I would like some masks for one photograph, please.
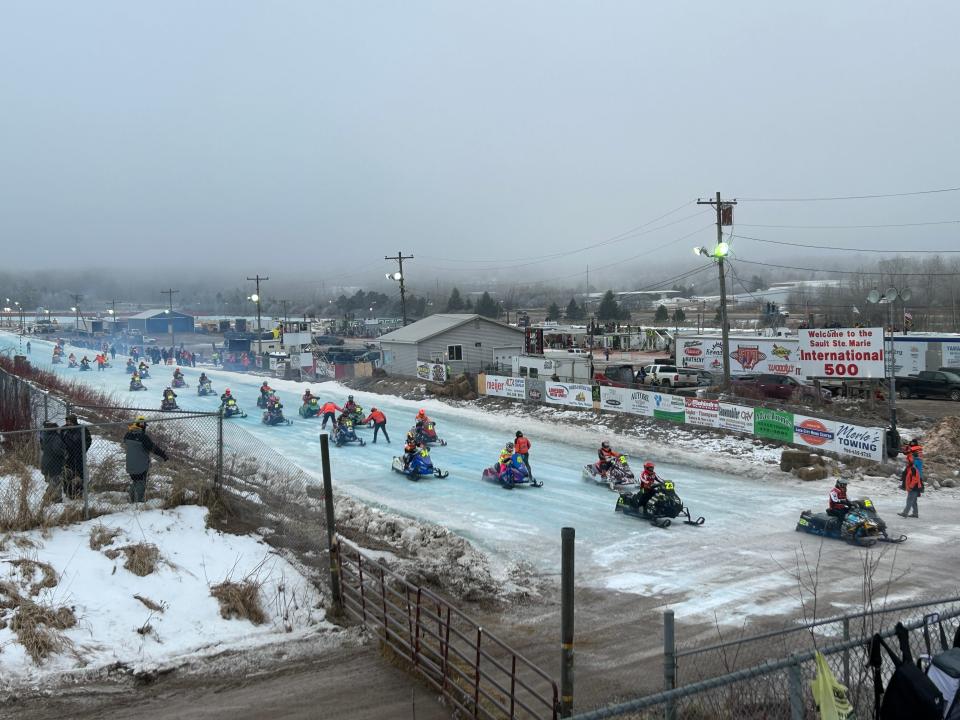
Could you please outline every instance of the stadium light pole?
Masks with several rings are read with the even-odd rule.
[[[889,338],[888,361],[886,368],[889,374],[889,398],[888,402],[890,419],[890,426],[889,433],[896,447],[892,448],[888,447],[888,456],[895,457],[899,446],[899,439],[897,431],[896,390],[896,365],[894,334],[894,304],[898,300],[904,303],[912,298],[912,290],[908,288],[897,288],[890,285],[881,296],[878,289],[874,289],[865,297],[870,304],[888,304]]]
[[[262,341],[261,318],[261,299],[257,292],[248,297],[256,306],[257,316],[258,356],[262,354]]]
[[[729,331],[724,261],[730,251],[729,243],[720,240],[715,246],[711,252],[699,246],[693,249],[695,255],[707,257],[717,262],[719,273],[721,316],[722,347],[723,359],[723,389],[729,388],[730,382]]]

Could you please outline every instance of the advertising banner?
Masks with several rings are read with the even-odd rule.
[[[653,402],[653,418],[681,424],[685,421],[685,405],[684,398],[679,396],[656,392],[651,393]]]
[[[527,399],[534,402],[544,402],[546,395],[545,380],[534,378],[526,378],[525,386]]]
[[[522,377],[514,377],[487,375],[485,382],[485,390],[486,394],[496,396],[522,400],[526,399],[526,379]]]
[[[894,344],[895,366],[895,375],[900,376],[912,375],[928,369],[926,365],[926,343],[911,341],[895,340]]]
[[[788,443],[792,443],[794,438],[794,415],[790,412],[771,410],[764,408],[754,408],[754,433],[757,437],[770,439]]]
[[[799,340],[798,353],[802,373],[806,377],[850,378],[857,379],[884,378],[885,372],[884,338],[882,328],[846,328],[842,329],[802,329],[798,331]]]
[[[714,400],[685,397],[685,421],[689,424],[706,427],[716,428],[720,426],[720,421],[719,417],[720,405],[718,401]]]
[[[883,461],[883,454],[884,428],[863,427],[841,423],[837,423],[836,440],[836,449],[840,454],[879,462]]]
[[[546,401],[551,404],[562,405],[581,408],[593,409],[592,390],[592,385],[567,383],[546,382]]]
[[[960,368],[960,343],[942,343],[942,359],[941,366],[945,367]]]
[[[750,434],[754,433],[754,408],[749,406],[745,406],[726,403],[720,403],[718,412],[720,428],[733,431]]]
[[[798,340],[794,338],[732,337],[729,339],[731,372],[736,375],[750,373],[772,373],[802,377],[797,357]],[[716,336],[697,336],[695,337],[678,337],[677,342],[677,364],[683,367],[706,370],[715,373],[722,372],[723,366],[722,340]]]
[[[417,377],[420,379],[433,382],[442,383],[446,381],[446,368],[443,363],[439,363],[424,361],[417,361]]]
[[[833,421],[799,415],[794,415],[794,443],[809,447],[814,450],[829,451],[837,451],[837,423]]]
[[[600,399],[601,409],[616,412],[628,412],[629,398],[630,390],[626,388],[622,388],[607,386],[600,386]]]

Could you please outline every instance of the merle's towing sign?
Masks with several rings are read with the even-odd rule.
[[[876,427],[862,427],[839,422],[836,431],[836,449],[841,454],[879,462],[883,461],[883,439],[884,429]]]
[[[845,329],[813,329],[799,330],[798,358],[803,375],[807,377],[848,378],[855,379],[883,378],[885,373],[884,337],[882,328],[849,328]]]

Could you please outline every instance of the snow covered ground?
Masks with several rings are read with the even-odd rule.
[[[90,673],[118,663],[134,672],[148,671],[190,657],[213,655],[229,649],[250,648],[307,635],[321,635],[317,643],[334,642],[333,626],[325,621],[317,590],[296,568],[255,537],[222,534],[205,528],[205,508],[186,506],[173,510],[127,511],[47,532],[33,531],[6,538],[0,551],[0,583],[39,605],[71,608],[77,624],[63,632],[70,646],[39,664],[32,661],[13,630],[15,610],[0,602],[0,689],[65,673]],[[261,586],[259,594],[266,622],[254,625],[248,619],[223,619],[218,600],[211,596],[211,587],[229,579],[239,583],[247,577]],[[120,548],[143,543],[156,546],[161,552],[154,572],[141,577],[125,567],[126,555]],[[102,528],[115,538],[97,550],[91,547],[91,532]],[[41,567],[32,563],[45,563],[55,574],[46,578]],[[10,597],[0,589],[0,601]]]
[[[528,562],[540,573],[551,574],[559,569],[560,527],[573,526],[577,531],[577,567],[580,582],[624,592],[664,597],[680,613],[713,617],[714,610],[732,623],[745,616],[796,611],[795,581],[785,569],[795,562],[795,550],[819,545],[818,539],[793,532],[800,510],[824,505],[830,481],[803,482],[778,471],[779,450],[740,438],[711,436],[678,428],[662,442],[636,435],[611,435],[607,416],[545,407],[532,416],[506,410],[490,413],[468,405],[453,406],[439,401],[413,402],[390,396],[352,392],[366,410],[375,405],[386,412],[393,445],[370,444],[371,431],[361,430],[369,444],[332,449],[335,488],[393,512],[445,526],[470,540],[489,554],[496,569]],[[707,517],[703,527],[675,526],[665,531],[614,512],[615,494],[581,480],[581,467],[595,460],[597,444],[607,438],[632,457],[636,468],[646,458],[656,460],[660,474],[673,480],[692,513]],[[296,413],[305,384],[270,379],[295,424],[272,428],[261,425],[255,401],[262,378],[206,368],[218,392],[229,386],[250,418],[231,420],[319,478],[319,420],[301,420]],[[947,518],[958,506],[956,493],[940,491],[934,522],[906,524],[894,515],[903,499],[894,482],[878,479],[852,484],[852,495],[871,495],[894,530],[907,530],[912,539],[898,550],[900,565],[930,565],[929,576],[936,575],[936,549],[960,537],[960,529]],[[390,471],[390,458],[398,452],[418,406],[425,407],[449,445],[432,451],[434,464],[451,472],[449,478],[411,482]],[[506,491],[480,480],[482,469],[493,463],[501,446],[520,428],[532,440],[531,465],[545,487]],[[173,369],[156,366],[147,393],[129,394],[120,357],[113,369],[83,374],[84,380],[113,393],[122,401],[156,406]],[[199,368],[184,371],[191,387],[180,392],[178,400],[185,409],[215,410],[219,400],[194,395]],[[78,372],[49,364],[51,344],[34,340],[32,362],[66,375]],[[314,393],[342,404],[350,390],[333,382],[312,385]],[[826,552],[849,558],[853,549],[831,542]],[[914,572],[909,579],[919,589],[930,579],[924,572]],[[0,336],[0,347],[16,343],[16,337]]]

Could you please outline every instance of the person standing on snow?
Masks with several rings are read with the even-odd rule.
[[[84,464],[83,459],[85,451],[89,449],[92,443],[92,437],[88,428],[80,425],[75,414],[66,416],[65,424],[61,430],[63,441],[66,451],[66,455],[64,479],[64,488],[68,497],[74,499],[83,495],[84,485]]]
[[[63,478],[66,459],[66,447],[56,422],[46,420],[43,424],[43,430],[40,434],[40,440],[41,458],[40,463],[41,471],[47,483],[47,488],[44,498],[46,502],[57,503],[62,502],[63,490]]]
[[[323,417],[321,425],[321,430],[325,429],[328,420],[332,421],[335,429],[336,427],[336,417],[335,413],[344,411],[332,401],[328,401],[322,406],[321,411]]]
[[[907,491],[907,495],[906,504],[904,510],[897,514],[903,517],[918,518],[918,506],[917,502],[924,489],[924,485],[921,473],[917,467],[915,456],[912,453],[907,455],[906,461],[907,463],[902,484],[902,488]],[[912,514],[910,511],[912,507]]]
[[[146,418],[140,415],[134,422],[128,426],[128,430],[123,439],[126,455],[126,469],[131,479],[128,494],[131,503],[141,503],[145,501],[146,480],[151,461],[151,454],[157,455],[164,461],[168,460],[168,455],[163,449],[155,445],[152,440],[146,433]]]
[[[385,414],[376,407],[372,407],[369,416],[362,421],[366,424],[372,421],[374,430],[373,443],[377,442],[378,433],[382,431],[385,438],[389,445],[390,441],[386,428],[386,419]]]
[[[531,445],[530,441],[525,437],[521,431],[517,431],[515,435],[515,440],[514,444],[516,449],[516,453],[521,457],[526,467],[528,474],[532,479],[532,471],[529,460],[529,453]]]

